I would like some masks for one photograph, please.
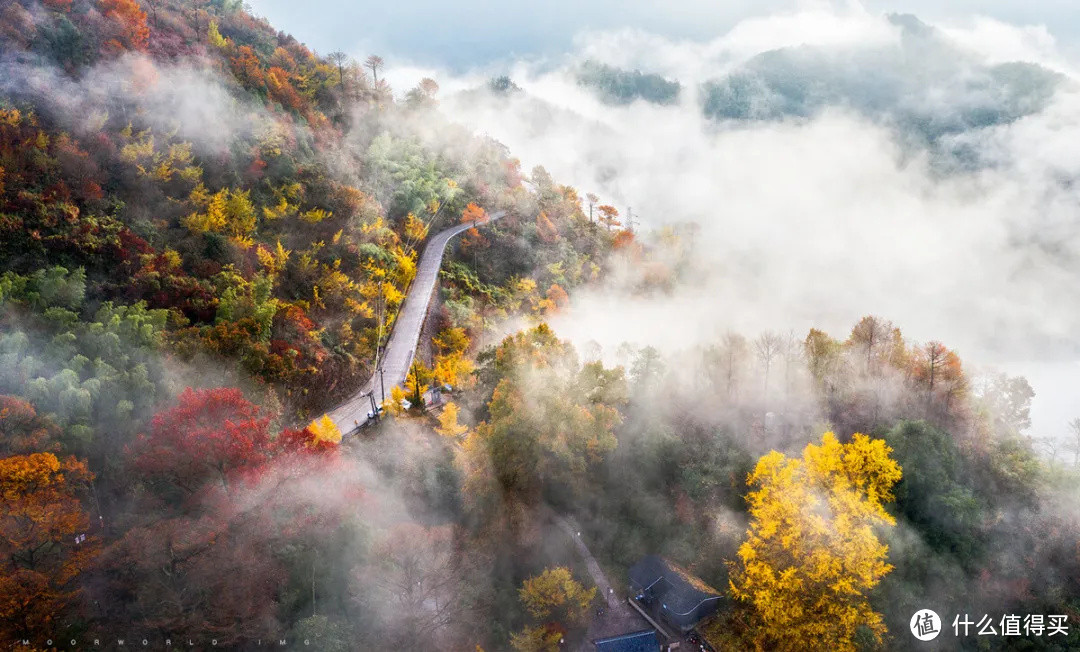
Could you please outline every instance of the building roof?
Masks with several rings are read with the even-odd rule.
[[[633,586],[638,590],[645,591],[661,602],[668,613],[679,616],[688,615],[705,602],[719,598],[721,594],[698,578],[677,565],[659,556],[649,554],[629,569],[629,575]]]
[[[655,631],[650,629],[596,640],[593,641],[597,652],[659,652],[660,648]]]

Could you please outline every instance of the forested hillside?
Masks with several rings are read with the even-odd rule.
[[[1077,468],[1037,454],[1030,429],[1031,387],[1023,377],[973,371],[959,353],[936,341],[916,342],[883,317],[866,316],[845,333],[727,332],[673,354],[629,343],[614,351],[574,346],[546,323],[572,312],[576,292],[615,285],[632,297],[663,296],[695,283],[694,226],[636,233],[608,200],[562,184],[540,166],[527,171],[505,146],[446,120],[435,79],[408,89],[390,88],[379,56],[319,55],[232,0],[16,0],[0,7],[0,639],[49,650],[53,641],[194,640],[201,648],[256,649],[271,641],[323,650],[575,650],[609,630],[590,551],[625,605],[627,569],[647,555],[661,555],[722,594],[722,608],[698,629],[715,649],[908,649],[907,620],[919,608],[998,619],[1008,614],[1080,615],[1080,521],[1076,518]],[[346,440],[319,418],[370,379],[430,234],[464,222],[476,223],[447,250],[435,303],[406,387],[392,391],[384,419]],[[776,53],[706,88],[704,110],[709,117],[766,119],[812,111],[816,99],[786,83],[794,60]],[[612,105],[677,102],[679,82],[591,63],[576,79]],[[1060,651],[1080,646],[1076,626],[1052,636],[1027,629],[1001,644]],[[990,70],[988,84],[1018,82],[1036,96],[1057,81],[1036,69]],[[776,103],[742,111],[739,98],[764,83]],[[505,76],[468,93],[504,98],[520,90]],[[448,400],[425,406],[425,391],[448,386]],[[1008,120],[973,112],[965,120]],[[1017,99],[1016,115],[1035,107]],[[981,649],[974,635],[958,645]]]
[[[598,280],[614,234],[589,222],[574,189],[557,184],[540,168],[526,173],[504,147],[446,123],[436,113],[438,85],[428,79],[396,101],[375,55],[360,64],[339,52],[322,57],[233,2],[76,1],[7,3],[0,13],[0,360],[0,450],[19,473],[3,480],[22,488],[24,473],[39,477],[41,493],[24,498],[69,510],[40,532],[6,540],[4,639],[119,623],[181,627],[173,617],[207,618],[227,640],[241,640],[249,629],[229,629],[239,616],[221,610],[231,596],[206,585],[162,614],[159,594],[143,602],[133,590],[157,591],[121,555],[150,553],[130,538],[147,537],[175,555],[178,535],[197,550],[200,524],[215,516],[191,503],[210,469],[228,489],[234,472],[261,477],[288,450],[321,436],[302,427],[368,379],[379,338],[387,338],[429,232],[503,208],[510,214],[495,227],[467,232],[444,277],[440,348],[431,372],[440,382],[456,384],[467,374],[470,343],[501,318],[549,313],[563,307],[573,286]],[[276,581],[249,627],[292,627],[302,606],[285,606]],[[277,572],[299,569],[279,553],[266,562]],[[23,550],[47,550],[45,566],[20,558]],[[243,556],[245,544],[220,542],[222,554]],[[226,562],[214,553],[201,566],[208,572]],[[88,532],[78,550],[69,550],[68,540]],[[91,597],[104,609],[85,611]],[[259,537],[245,526],[244,541]],[[57,471],[78,464],[79,473]]]

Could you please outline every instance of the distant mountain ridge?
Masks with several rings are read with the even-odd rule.
[[[814,117],[829,107],[850,110],[868,119],[894,126],[915,141],[933,145],[946,136],[995,125],[1005,124],[1042,110],[1066,81],[1065,76],[1036,63],[1017,61],[988,65],[951,43],[939,29],[909,14],[891,14],[885,19],[899,31],[898,43],[849,49],[809,45],[781,48],[760,53],[725,74],[700,83],[699,100],[703,114],[714,121],[761,122]],[[637,101],[670,106],[686,96],[684,82],[657,74],[625,69],[589,60],[569,70],[576,80],[606,103],[622,105]]]

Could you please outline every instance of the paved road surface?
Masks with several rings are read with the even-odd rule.
[[[451,238],[473,227],[473,222],[447,228],[430,238],[419,261],[416,275],[396,318],[390,338],[383,352],[384,385],[387,397],[392,387],[405,383],[437,279],[446,245]],[[327,414],[339,429],[346,435],[365,423],[370,409],[370,401],[365,395],[374,389],[377,403],[379,396],[379,379],[377,371],[373,378],[344,403]],[[489,223],[505,216],[505,211],[497,211],[489,216]]]

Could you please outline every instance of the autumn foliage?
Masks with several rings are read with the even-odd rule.
[[[415,406],[428,387],[450,385],[465,399],[441,412],[438,469],[410,468],[401,478],[431,478],[430,486],[409,490],[407,501],[439,500],[450,514],[457,509],[453,447],[468,445],[488,456],[472,429],[477,345],[504,315],[540,316],[565,307],[574,287],[599,279],[610,238],[588,226],[574,190],[533,169],[538,191],[525,184],[519,161],[488,139],[465,137],[460,156],[441,153],[405,130],[381,128],[397,112],[420,112],[435,121],[437,82],[426,79],[399,104],[373,56],[364,67],[340,52],[324,58],[230,0],[175,3],[137,0],[17,0],[0,8],[0,51],[55,85],[10,84],[0,99],[0,429],[4,474],[26,466],[40,476],[33,486],[5,492],[5,570],[0,585],[2,636],[117,630],[204,634],[232,647],[313,626],[309,614],[337,613],[339,621],[358,613],[344,581],[351,569],[330,566],[365,547],[350,545],[368,494],[326,413],[369,378],[415,275],[425,239],[462,221],[473,226],[447,256],[446,297],[430,372],[417,365],[409,380]],[[575,387],[561,386],[549,410],[571,409],[574,478],[613,449],[616,409],[574,398]],[[437,553],[430,580],[438,591],[449,590],[441,571],[455,565],[471,531],[424,527],[421,550],[398,545],[401,568],[382,569],[386,581],[400,581],[422,553]],[[559,431],[544,432],[544,479],[559,480]],[[41,517],[35,541],[18,537],[17,515]],[[195,119],[177,94],[210,87]],[[180,387],[214,383],[201,373],[210,364],[239,387]],[[366,133],[346,176],[334,160]],[[484,226],[496,208],[509,213],[497,229]],[[440,607],[431,640],[448,627]],[[404,605],[430,605],[405,589]],[[480,610],[480,598],[450,608]],[[399,412],[402,389],[387,388]],[[524,384],[506,396],[524,398]]]
[[[99,0],[99,9],[106,17],[112,21],[114,28],[114,36],[107,41],[107,46],[114,51],[135,50],[145,50],[148,44],[149,36],[149,30],[146,13],[141,9],[135,0]]]
[[[38,415],[37,411],[31,403],[14,396],[0,395],[0,453],[11,454],[24,454],[48,451],[55,452],[59,450],[57,426]]]
[[[614,227],[621,226],[621,222],[618,221],[619,212],[614,206],[608,205],[601,205],[597,207],[599,214],[599,222],[605,225],[610,230]]]
[[[189,494],[198,491],[204,483],[211,479],[227,487],[231,476],[265,462],[272,454],[272,443],[269,427],[269,419],[238,390],[233,388],[203,389],[197,390],[188,388],[180,395],[177,405],[154,416],[149,434],[141,435],[132,448],[134,466],[147,477],[167,479],[176,487]]]
[[[466,207],[462,214],[461,221],[463,223],[481,224],[487,220],[487,215],[486,211],[475,203],[469,203]]]
[[[538,625],[527,626],[520,632],[513,635],[511,641],[512,647],[520,652],[544,652],[558,650],[562,645],[567,629],[584,623],[588,616],[591,604],[597,593],[596,587],[587,589],[575,580],[569,569],[565,567],[546,568],[542,573],[525,580],[518,592],[521,603]]]
[[[559,340],[545,323],[535,328],[506,338],[496,351],[495,366],[501,377],[494,389],[488,405],[489,418],[478,425],[472,437],[483,443],[491,457],[494,475],[508,498],[533,503],[545,488],[558,487],[564,491],[581,491],[585,485],[589,470],[595,468],[616,446],[615,428],[623,421],[617,407],[624,399],[622,370],[605,371],[600,363],[580,365],[570,345]]]
[[[880,644],[886,631],[882,616],[871,609],[867,595],[893,567],[886,562],[888,547],[877,539],[878,530],[896,523],[884,505],[893,499],[892,488],[901,478],[901,468],[889,455],[891,450],[884,441],[856,433],[849,444],[841,444],[832,433],[825,433],[820,445],[807,444],[801,459],[792,459],[775,451],[763,457],[748,478],[751,524],[732,569],[730,584],[733,595],[750,607],[756,626],[749,635],[756,647],[786,650],[856,650],[855,629],[864,625]]]
[[[453,402],[447,402],[438,418],[439,425],[435,429],[438,434],[448,438],[456,438],[465,435],[469,429],[468,427],[459,423],[459,406]]]
[[[0,634],[5,640],[51,634],[54,630],[54,618],[74,602],[80,592],[77,579],[99,551],[99,539],[90,530],[90,520],[80,502],[87,483],[94,478],[84,463],[71,458],[62,461],[50,452],[0,459]]]

